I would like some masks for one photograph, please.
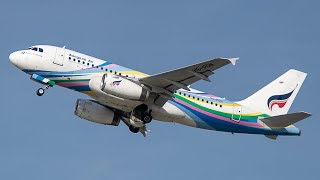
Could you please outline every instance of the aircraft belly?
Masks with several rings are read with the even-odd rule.
[[[166,102],[162,107],[155,105],[153,105],[152,110],[152,114],[154,118],[155,119],[167,122],[174,122],[189,126],[194,127],[196,127],[196,123],[194,122],[190,116],[189,116],[183,111],[174,105],[169,102]]]

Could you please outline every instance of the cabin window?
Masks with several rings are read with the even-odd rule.
[[[220,105],[220,109],[222,106],[223,105]]]
[[[94,66],[94,64],[92,64],[92,69]]]
[[[84,60],[83,63],[84,64],[85,64]]]
[[[120,77],[122,74],[123,73],[119,73]]]
[[[39,52],[43,52],[43,49],[41,48],[39,48]]]
[[[89,63],[87,63],[87,66],[89,66]]]
[[[211,105],[213,105],[213,102],[211,102]]]
[[[71,60],[71,57],[69,57],[69,60]]]
[[[112,70],[110,70],[110,73],[112,73]]]
[[[99,68],[102,70],[103,70],[103,67]]]
[[[208,103],[208,100],[205,102]]]

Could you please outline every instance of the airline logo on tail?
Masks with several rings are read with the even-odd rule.
[[[278,95],[271,96],[268,100],[267,104],[270,110],[271,112],[274,105],[278,105],[279,108],[283,108],[286,104],[288,100],[296,88],[295,88],[294,90],[286,94]],[[297,87],[299,85],[295,86]]]

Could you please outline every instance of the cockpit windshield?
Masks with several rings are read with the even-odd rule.
[[[34,47],[30,47],[27,49],[39,52],[43,52],[43,49],[42,48]]]

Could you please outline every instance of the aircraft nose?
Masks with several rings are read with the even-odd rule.
[[[14,52],[10,54],[9,57],[10,60],[12,64],[17,65],[17,64],[19,60],[19,53],[18,52]]]

